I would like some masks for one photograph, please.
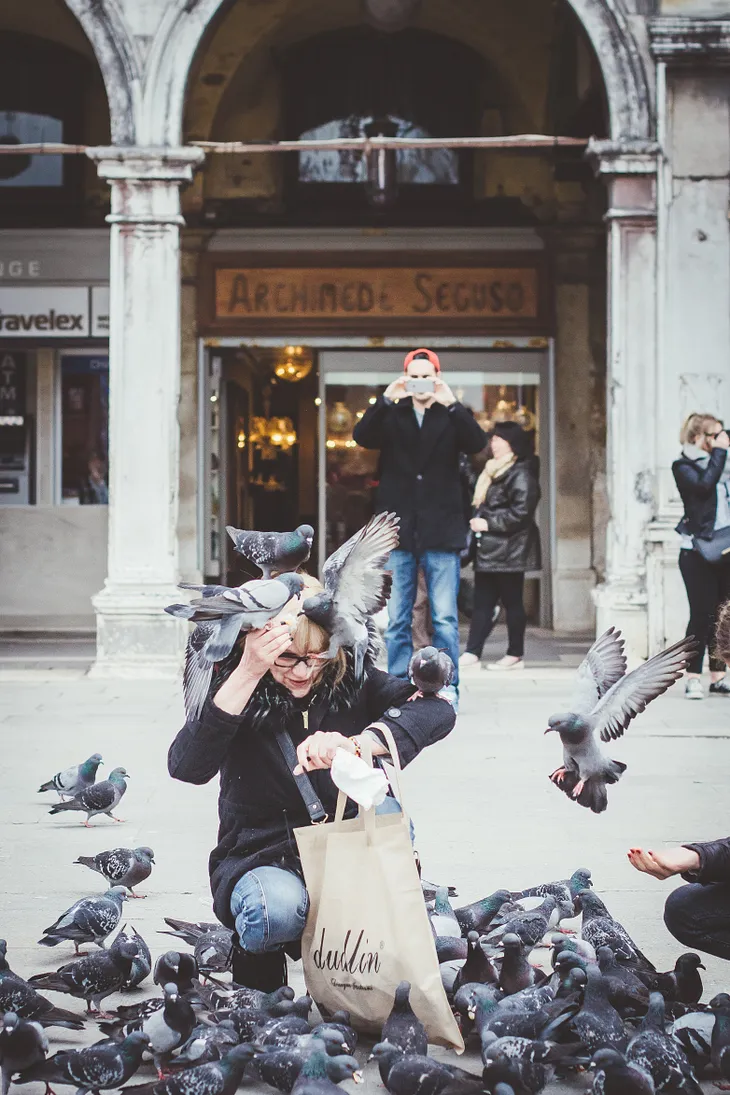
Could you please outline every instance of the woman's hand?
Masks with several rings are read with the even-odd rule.
[[[248,680],[254,679],[258,682],[269,670],[279,656],[291,646],[293,640],[288,624],[281,622],[269,622],[264,628],[252,631],[246,637],[244,649],[240,662],[232,676],[242,677]]]
[[[409,394],[406,387],[407,379],[406,375],[401,375],[387,387],[384,393],[384,397],[390,400],[397,400],[405,398]]]
[[[488,522],[483,517],[475,517],[470,520],[470,527],[473,532],[484,532],[488,531]]]
[[[314,770],[331,768],[336,751],[341,748],[354,754],[357,752],[353,739],[347,738],[336,732],[329,732],[317,731],[302,742],[297,748],[297,757],[299,762],[294,771],[295,775]]]
[[[660,880],[665,880],[673,876],[698,869],[700,865],[700,857],[696,851],[682,847],[679,847],[658,852],[646,851],[640,848],[632,848],[628,853],[629,862],[640,872],[649,874]]]
[[[730,437],[727,431],[723,429],[712,439],[712,448],[721,448],[727,450],[730,448]]]

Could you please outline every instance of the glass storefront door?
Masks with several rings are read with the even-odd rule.
[[[353,427],[388,384],[402,372],[403,350],[361,351],[325,351],[320,352],[319,465],[319,527],[326,532],[320,539],[319,562],[366,522],[372,513],[378,478],[378,453],[358,447],[352,438]],[[550,515],[551,511],[550,410],[549,355],[545,348],[530,350],[439,351],[443,375],[457,397],[470,408],[486,431],[497,421],[515,420],[532,435],[541,470],[542,499],[537,516],[541,530],[543,570],[528,576],[526,599],[533,621],[550,627]],[[475,472],[482,469],[485,453],[473,459]]]

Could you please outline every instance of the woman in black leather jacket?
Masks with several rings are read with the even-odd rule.
[[[476,484],[473,502],[474,506],[471,528],[476,538],[474,604],[466,652],[461,656],[460,665],[466,667],[479,663],[485,642],[492,630],[495,606],[501,602],[507,612],[508,648],[505,656],[489,665],[488,669],[511,670],[524,669],[524,640],[526,620],[523,598],[525,571],[540,569],[540,543],[535,513],[540,497],[536,457],[532,454],[530,438],[515,421],[496,424],[490,443],[490,457]]]
[[[684,508],[684,514],[677,528],[681,538],[679,566],[686,588],[690,611],[687,633],[695,636],[698,642],[698,650],[688,667],[685,693],[688,699],[704,699],[701,677],[705,650],[710,645],[718,606],[730,596],[730,558],[719,563],[709,563],[693,548],[693,537],[710,541],[714,531],[730,525],[730,461],[726,460],[730,439],[720,422],[710,414],[691,414],[683,425],[680,435],[682,454],[672,465],[672,470]],[[730,685],[725,679],[725,664],[710,650],[711,694],[730,695]]]

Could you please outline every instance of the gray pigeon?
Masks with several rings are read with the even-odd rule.
[[[62,966],[55,972],[34,975],[27,982],[37,988],[68,994],[87,1002],[87,1012],[92,1013],[92,1004],[97,1012],[101,1012],[101,1001],[112,993],[120,991],[129,978],[137,950],[135,944],[128,944],[115,951],[109,950],[82,957]]]
[[[127,896],[125,888],[121,886],[111,887],[104,895],[81,899],[65,912],[49,927],[45,929],[43,937],[38,941],[41,946],[54,947],[65,941],[73,942],[78,956],[80,945],[92,942],[103,948],[105,940],[118,925],[122,914],[122,905]]]
[[[143,1055],[148,1043],[147,1035],[135,1031],[118,1044],[97,1044],[74,1050],[60,1051],[46,1061],[24,1071],[18,1079],[20,1083],[43,1081],[48,1085],[53,1084],[69,1085],[77,1088],[77,1095],[86,1095],[90,1092],[97,1093],[101,1090],[120,1088],[141,1067]]]
[[[604,1048],[595,1053],[587,1068],[595,1075],[592,1090],[595,1095],[655,1095],[655,1087],[651,1075],[634,1063],[627,1061],[624,1055],[613,1049]]]
[[[247,1066],[254,1058],[256,1051],[253,1046],[247,1044],[233,1047],[229,1053],[219,1060],[192,1068],[151,1083],[126,1087],[125,1091],[139,1095],[234,1095],[238,1089]]]
[[[39,793],[51,790],[57,791],[62,800],[66,797],[73,797],[88,787],[94,784],[98,768],[103,762],[100,754],[95,753],[85,761],[59,772],[50,780],[40,786]]]
[[[154,983],[161,987],[169,983],[176,984],[180,993],[184,995],[199,987],[200,983],[198,966],[195,957],[187,952],[169,951],[159,956],[155,964],[153,978]]]
[[[226,526],[226,531],[232,539],[236,551],[261,569],[264,578],[268,579],[286,572],[293,572],[306,563],[309,558],[314,537],[314,529],[308,524],[299,525],[293,532],[264,532],[240,530],[232,526]]]
[[[408,981],[401,981],[396,990],[393,1007],[382,1028],[381,1042],[387,1042],[399,1048],[407,1055],[427,1055],[428,1040],[424,1026],[414,1012],[410,1003],[410,992],[411,986]]]
[[[123,820],[116,817],[112,812],[117,806],[127,789],[126,779],[130,778],[124,767],[116,767],[110,774],[108,780],[101,781],[87,788],[68,801],[58,803],[48,812],[52,815],[66,811],[78,811],[87,813],[86,819],[82,824],[88,828],[90,818],[104,814],[108,816],[114,821],[119,822]]]
[[[325,658],[334,658],[341,648],[351,650],[353,657],[355,678],[358,682],[362,679],[366,654],[371,641],[371,617],[386,606],[392,583],[392,576],[385,569],[390,552],[397,548],[399,517],[393,513],[380,513],[336,550],[325,562],[322,573],[323,590],[306,599],[303,604],[303,613],[330,634],[331,640]]]
[[[194,948],[194,955],[200,971],[204,973],[223,972],[230,968],[233,948],[233,932],[217,923],[193,923],[164,917],[165,923],[174,930],[167,932],[162,932],[182,939]]]
[[[455,675],[455,670],[453,662],[447,653],[432,646],[427,646],[413,654],[408,667],[408,676],[418,690],[412,699],[418,696],[433,696],[452,683]]]
[[[639,949],[624,927],[612,917],[602,900],[591,890],[584,890],[575,897],[576,907],[582,911],[581,937],[593,947],[597,953],[600,947],[607,946],[613,951],[619,961],[638,971],[656,972],[655,967]]]
[[[173,1062],[176,1068],[182,1066],[192,1067],[219,1059],[223,1056],[240,1041],[235,1025],[231,1020],[224,1020],[217,1024],[202,1022],[196,1025],[186,1042],[181,1047]]]
[[[184,1044],[190,1036],[196,1024],[195,1013],[190,1003],[181,997],[175,984],[171,983],[164,986],[164,1002],[163,1007],[155,1011],[146,1018],[142,1026],[144,1033],[148,1035],[154,1062],[160,1076],[174,1049],[178,1048]]]
[[[117,848],[99,853],[92,857],[81,856],[73,863],[84,865],[103,876],[109,883],[126,887],[130,892],[131,897],[140,898],[146,895],[134,894],[133,887],[144,881],[150,876],[154,862],[154,853],[151,848],[143,846],[135,849]]]
[[[556,899],[558,917],[555,925],[557,928],[563,919],[571,919],[579,914],[574,906],[574,900],[577,893],[592,886],[590,869],[579,868],[568,879],[536,885],[511,894],[512,898],[520,900],[531,897],[538,897],[543,898],[549,894]]]
[[[551,774],[550,779],[571,798],[596,813],[604,812],[608,804],[606,784],[617,782],[627,767],[622,762],[611,760],[598,746],[596,736],[605,742],[621,737],[632,719],[646,708],[651,701],[666,691],[684,672],[696,645],[693,637],[687,636],[626,675],[621,634],[610,629],[594,643],[578,670],[578,688],[571,711],[550,716],[546,733],[560,733],[564,754],[563,765]]]
[[[109,948],[110,952],[120,952],[121,948],[129,944],[135,945],[137,949],[137,954],[132,964],[130,975],[122,987],[123,990],[130,990],[139,986],[150,975],[152,963],[150,950],[146,942],[136,929],[132,927],[132,934],[128,935],[125,924]]]
[[[555,897],[548,893],[543,900],[542,904],[534,909],[521,911],[509,916],[504,923],[488,932],[487,941],[491,943],[499,942],[507,933],[517,935],[526,944],[533,947],[540,943],[547,931],[554,916],[557,905]]]
[[[448,897],[448,888],[440,887],[436,892],[434,906],[428,913],[433,933],[438,937],[450,937],[459,938],[461,934],[461,929]]]
[[[186,712],[189,718],[197,718],[201,712],[210,687],[214,664],[221,661],[231,653],[241,633],[263,628],[267,622],[277,616],[289,601],[303,590],[304,580],[301,574],[285,573],[273,579],[256,579],[232,588],[216,586],[211,593],[208,587],[198,587],[203,596],[193,600],[189,605],[175,604],[165,608],[168,613],[197,624],[187,643],[183,683]]]
[[[702,1095],[702,1090],[694,1075],[681,1046],[665,1029],[665,1007],[663,998],[660,993],[652,993],[647,1014],[638,1031],[629,1043],[626,1055],[627,1060],[651,1075],[657,1091],[665,1090],[693,1095]]]
[[[8,1095],[12,1076],[16,1073],[44,1061],[49,1046],[43,1027],[38,1023],[22,1019],[15,1012],[5,1012],[0,1029],[0,1087],[1,1095]]]

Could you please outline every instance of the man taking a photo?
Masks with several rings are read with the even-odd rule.
[[[380,467],[375,512],[392,511],[401,518],[399,549],[391,553],[388,565],[393,575],[393,587],[388,607],[389,623],[385,636],[390,674],[405,678],[413,649],[411,628],[419,564],[425,573],[433,627],[433,645],[448,652],[458,673],[459,647],[457,601],[460,573],[460,553],[465,545],[467,530],[459,471],[459,453],[475,454],[485,447],[488,439],[467,408],[460,403],[441,376],[438,355],[422,348],[406,355],[403,375],[393,381],[359,421],[352,436],[363,448],[380,450]],[[450,698],[458,700],[458,677]]]

